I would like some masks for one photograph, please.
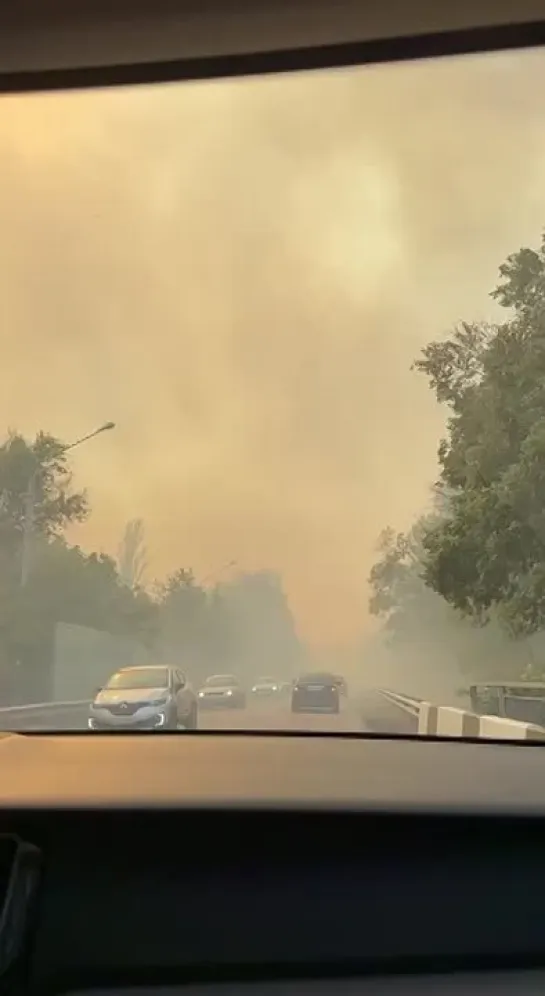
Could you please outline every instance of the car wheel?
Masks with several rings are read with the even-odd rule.
[[[161,729],[168,731],[177,730],[177,717],[176,712],[171,712],[167,717],[164,725]]]
[[[196,704],[194,704],[191,709],[189,714],[187,718],[178,724],[178,729],[195,730],[198,726],[198,709]]]

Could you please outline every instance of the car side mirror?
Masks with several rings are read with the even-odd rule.
[[[103,690],[102,686],[97,686],[95,689],[94,693],[95,697]]]

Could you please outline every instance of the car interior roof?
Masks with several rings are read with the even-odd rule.
[[[385,0],[380,4],[367,0],[277,0],[258,3],[253,0],[101,0],[22,0],[16,5],[3,5],[0,11],[0,89],[10,91],[211,76],[286,70],[540,44],[545,34],[544,8],[540,0],[459,0],[445,5],[428,0]]]

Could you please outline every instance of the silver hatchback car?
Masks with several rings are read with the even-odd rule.
[[[104,687],[98,690],[89,710],[88,727],[92,730],[125,730],[129,731],[152,730],[197,729],[198,712],[197,698],[184,676],[178,669],[163,665],[124,668],[113,674]]]

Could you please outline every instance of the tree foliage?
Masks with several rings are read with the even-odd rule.
[[[492,296],[507,313],[505,322],[494,325],[460,325],[447,340],[429,343],[414,366],[426,376],[440,403],[450,410],[446,435],[439,446],[440,484],[449,491],[449,513],[424,530],[423,579],[455,609],[484,623],[495,612],[512,635],[535,633],[545,625],[545,239],[537,250],[523,248],[510,256],[500,268],[500,280]]]
[[[192,571],[182,568],[171,575],[157,590],[161,647],[165,655],[179,663],[195,681],[201,681],[212,672],[235,672],[243,679],[255,677],[256,672],[293,675],[300,649],[292,615],[284,592],[276,575],[270,572],[242,573],[230,581],[206,590],[197,583]]]
[[[87,553],[66,543],[64,535],[67,526],[84,520],[90,514],[86,492],[74,489],[65,443],[47,433],[41,431],[31,443],[17,432],[10,432],[0,448],[0,684],[13,686],[13,675],[27,687],[28,671],[33,675],[35,694],[46,694],[46,674],[52,665],[55,629],[59,623],[74,624],[132,638],[150,647],[155,639],[157,608],[144,592],[132,591],[122,584],[113,559],[99,553]],[[23,588],[21,572],[24,528],[31,530],[32,554],[28,581]],[[30,499],[32,518],[28,520]]]
[[[279,673],[290,668],[298,644],[291,614],[277,577],[266,572],[240,576],[231,582],[209,589],[198,583],[191,570],[182,566],[149,592],[142,583],[147,560],[142,520],[136,518],[127,524],[116,560],[100,552],[87,552],[67,542],[65,533],[67,526],[85,519],[91,510],[85,492],[74,489],[65,444],[43,431],[31,443],[12,431],[0,447],[0,699],[47,698],[55,653],[56,630],[62,624],[83,634],[89,631],[123,638],[153,659],[162,659],[181,665],[196,684],[213,671],[237,671],[242,677],[259,667]],[[24,531],[28,531],[29,499],[32,505],[30,573],[23,586],[21,569]]]
[[[404,672],[411,691],[425,695],[435,688],[440,695],[450,688],[450,694],[467,680],[520,678],[542,653],[542,647],[534,648],[529,640],[508,640],[495,613],[491,612],[486,626],[480,626],[474,617],[463,618],[454,607],[426,583],[423,576],[425,552],[423,542],[429,529],[438,526],[440,516],[436,513],[421,518],[407,534],[397,534],[391,529],[384,530],[379,540],[379,556],[370,573],[370,611],[383,621],[380,643],[375,639],[374,648],[387,653],[383,662],[395,667],[396,679],[403,688]]]
[[[129,521],[126,525],[118,550],[118,569],[121,578],[128,587],[133,588],[141,587],[148,564],[147,553],[143,520],[138,518]]]
[[[11,527],[16,532],[21,531],[25,510],[25,497],[33,483],[34,529],[45,536],[59,535],[69,523],[84,520],[89,512],[86,493],[71,490],[72,478],[63,442],[44,432],[40,432],[32,443],[28,443],[19,433],[10,432],[7,439],[0,447],[0,494],[2,521],[4,527]]]

